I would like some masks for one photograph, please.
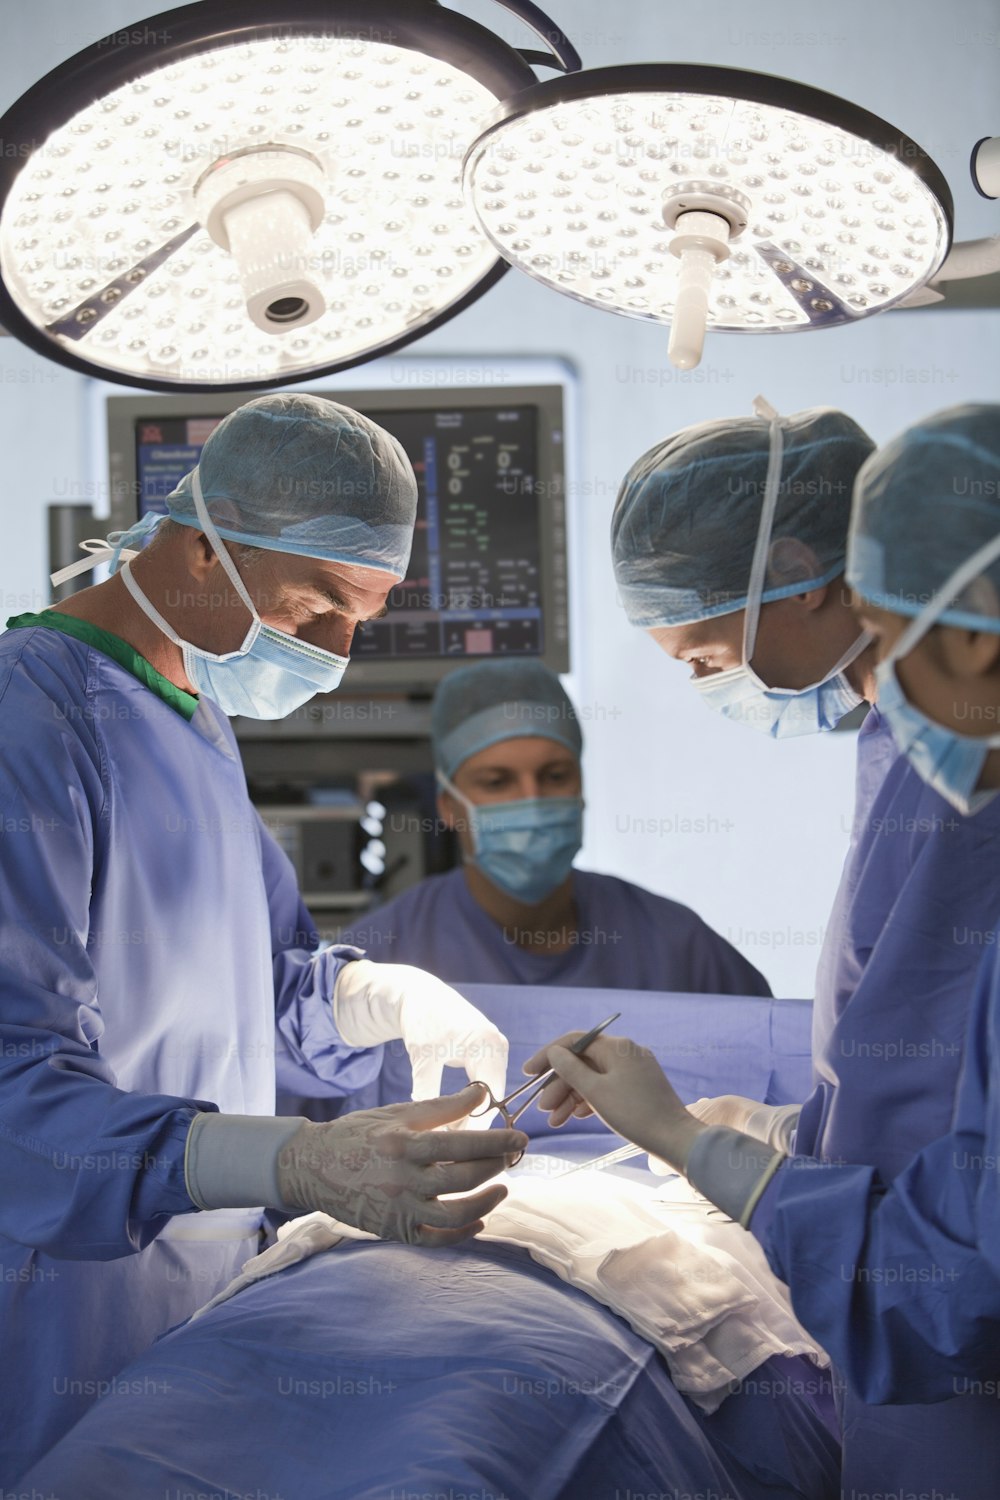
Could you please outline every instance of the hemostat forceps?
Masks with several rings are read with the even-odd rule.
[[[477,1118],[492,1109],[498,1110],[505,1126],[512,1129],[520,1117],[556,1075],[555,1069],[549,1069],[544,1073],[528,1080],[501,1100],[497,1099],[487,1085],[480,1080],[473,1080],[480,1086],[487,1089],[488,1099],[471,1114],[470,1118]],[[582,1055],[595,1039],[621,1015],[619,1011],[610,1016],[587,1032],[567,1049],[576,1055]],[[525,1153],[521,1152],[510,1164],[515,1166]],[[521,1100],[515,1109],[510,1108],[512,1101]]]

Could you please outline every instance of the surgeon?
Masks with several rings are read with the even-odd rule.
[[[577,715],[557,676],[536,660],[512,659],[477,663],[451,672],[438,687],[431,710],[432,750],[439,787],[438,810],[445,825],[457,832],[463,864],[449,873],[424,880],[344,934],[343,941],[365,948],[370,959],[416,964],[450,983],[543,984],[769,996],[765,978],[690,909],[612,876],[573,869],[583,839],[582,736]]]
[[[426,1245],[450,1245],[474,1233],[505,1190],[483,1185],[526,1140],[519,1132],[451,1131],[484,1097],[476,1087],[439,1100],[442,1065],[454,1064],[502,1092],[507,1043],[483,1015],[435,978],[404,966],[373,965],[351,949],[322,949],[289,865],[252,808],[228,715],[279,718],[342,679],[357,623],[378,614],[408,564],[416,504],[415,476],[396,440],[361,415],[313,395],[268,396],[233,411],[208,438],[198,465],[167,500],[168,518],[151,517],[112,541],[114,576],[51,610],[12,619],[0,644],[0,1323],[3,1329],[0,1471],[4,1489],[112,1383],[128,1360],[221,1289],[257,1247],[262,1208],[327,1211],[381,1235]],[[274,1118],[276,1048],[285,1075],[320,1079],[333,1096],[353,1093],[378,1073],[383,1043],[399,1037],[411,1055],[418,1102],[326,1123]]]
[[[845,413],[822,407],[783,418],[759,401],[756,416],[703,423],[670,437],[637,461],[622,483],[612,521],[612,552],[617,583],[629,619],[691,670],[691,684],[709,706],[741,727],[775,737],[828,731],[864,700],[873,705],[858,735],[856,804],[849,848],[819,962],[813,1016],[814,1091],[801,1109],[766,1107],[731,1095],[698,1104],[705,1121],[768,1134],[805,1155],[876,1166],[890,1180],[917,1150],[949,1129],[979,950],[960,936],[965,929],[992,931],[1000,905],[1000,803],[970,820],[920,778],[879,708],[875,642],[855,616],[844,578],[852,489],[875,445]],[[794,828],[788,827],[789,858],[795,858]]]
[[[846,1376],[842,1494],[955,1495],[957,1500],[994,1500],[1000,1469],[1000,1092],[1000,926],[976,929],[968,913],[954,936],[980,956],[957,1099],[950,1126],[894,1176],[875,1167],[789,1157],[749,1134],[706,1124],[683,1107],[650,1053],[623,1041],[603,1037],[579,1060],[556,1043],[527,1063],[530,1072],[552,1063],[561,1077],[540,1100],[555,1124],[592,1107],[614,1128],[685,1174],[702,1193],[758,1236],[776,1273],[789,1285],[796,1312]],[[911,769],[967,826],[979,828],[1000,800],[1000,406],[974,405],[949,410],[910,429],[867,462],[858,477],[847,573],[861,621],[876,643],[880,709]],[[924,997],[904,989],[895,997],[903,1039],[919,1033]],[[876,1410],[865,1402],[899,1403]]]

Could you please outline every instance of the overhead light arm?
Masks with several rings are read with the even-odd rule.
[[[559,27],[531,0],[494,0],[502,7],[522,20],[548,44],[550,51],[546,53],[519,49],[521,57],[531,64],[553,68],[563,73],[578,72],[583,66],[581,56]]]
[[[948,301],[947,287],[952,283],[996,276],[1000,271],[1000,234],[955,243],[936,275],[925,285],[918,288],[898,306],[905,310]],[[986,137],[977,142],[971,153],[970,168],[973,184],[981,196],[991,199],[1000,198],[1000,137]],[[996,305],[995,289],[992,298],[987,294],[985,305]]]

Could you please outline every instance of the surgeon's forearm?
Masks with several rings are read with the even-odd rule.
[[[698,1191],[744,1227],[748,1227],[754,1210],[787,1154],[754,1137],[726,1127],[701,1126],[687,1153],[682,1169],[690,1182]]]
[[[710,1128],[681,1106],[677,1100],[677,1112],[660,1118],[645,1131],[628,1130],[628,1137],[655,1157],[666,1163],[676,1171],[686,1175],[689,1157],[695,1143],[702,1134]]]
[[[199,1209],[271,1207],[285,1208],[278,1187],[278,1154],[304,1123],[304,1117],[241,1116],[202,1112],[195,1117],[188,1134],[184,1159],[185,1181],[188,1194]]]

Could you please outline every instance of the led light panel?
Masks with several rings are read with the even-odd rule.
[[[63,347],[101,367],[157,382],[212,385],[273,382],[365,357],[423,326],[464,297],[497,265],[495,253],[462,196],[460,173],[463,153],[496,103],[496,96],[460,69],[416,51],[374,41],[304,36],[223,45],[163,66],[97,100],[52,134],[26,161],[7,198],[0,224],[0,266],[5,284],[25,318]],[[308,245],[307,266],[288,266],[317,280],[327,301],[326,313],[313,324],[264,332],[249,317],[235,262],[198,224],[192,189],[208,168],[236,152],[269,145],[301,148],[319,161],[325,174],[325,217]]]
[[[647,82],[656,69],[650,65],[586,73],[574,81],[578,97],[559,97],[558,83],[540,85],[499,111],[467,156],[463,181],[483,228],[503,257],[527,274],[583,302],[641,319],[672,322],[680,261],[669,249],[673,233],[663,219],[666,204],[716,194],[750,204],[745,226],[712,276],[707,325],[734,331],[792,331],[845,322],[884,311],[931,277],[946,256],[951,239],[950,199],[942,179],[936,192],[927,179],[937,173],[919,149],[896,133],[897,150],[883,148],[851,128],[850,114],[894,134],[885,123],[843,104],[847,125],[832,124],[799,109],[682,88],[657,88]],[[646,75],[643,86],[600,89],[600,74]],[[715,78],[756,79],[778,98],[785,80],[714,69]],[[831,96],[788,84],[788,93],[830,101]],[[683,75],[684,67],[663,67],[663,75]]]

